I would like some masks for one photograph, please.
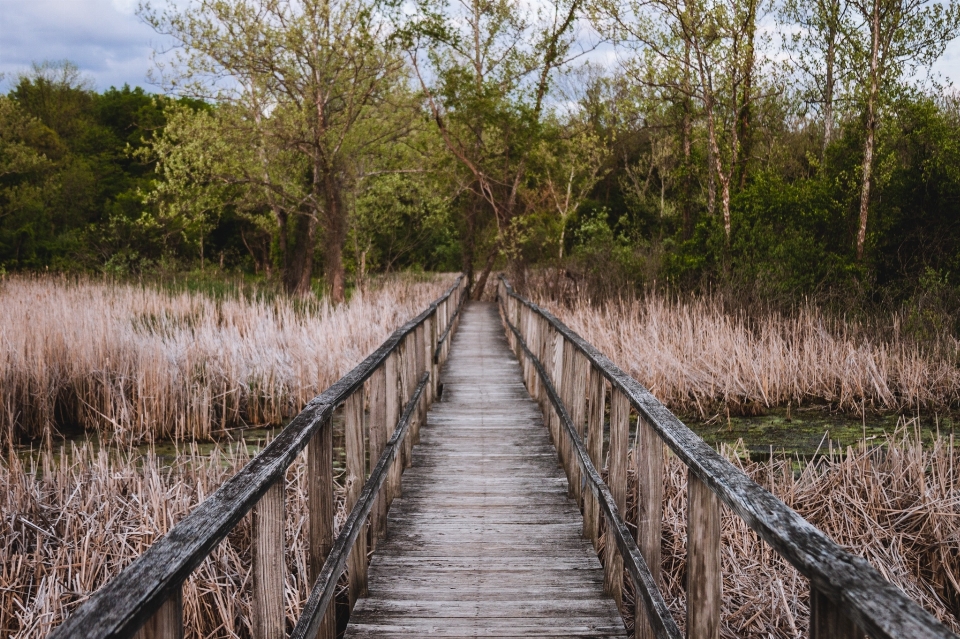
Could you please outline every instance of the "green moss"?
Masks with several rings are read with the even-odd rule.
[[[905,418],[910,428],[918,430],[925,441],[932,439],[936,432],[947,433],[952,431],[956,423],[955,416],[940,414],[904,416],[895,413],[868,415],[862,417],[831,412],[825,407],[806,407],[789,411],[785,408],[772,409],[762,416],[746,417],[728,417],[721,415],[705,422],[693,419],[685,420],[686,424],[707,442],[715,446],[722,444],[735,444],[741,440],[752,457],[765,457],[772,453],[808,457],[831,450],[843,450],[858,443],[865,438],[869,441],[892,434],[899,424],[902,429]]]

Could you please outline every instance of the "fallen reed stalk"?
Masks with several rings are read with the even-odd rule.
[[[826,403],[835,409],[860,413],[865,410],[900,411],[943,410],[960,404],[960,342],[946,335],[934,346],[925,347],[901,333],[897,317],[892,317],[885,337],[853,320],[831,319],[814,306],[804,306],[791,315],[768,311],[759,317],[727,312],[719,298],[672,299],[656,292],[634,300],[615,299],[595,304],[577,297],[556,302],[531,290],[533,300],[551,311],[674,410],[706,418],[728,409],[733,414],[757,414],[774,406]]]
[[[161,439],[208,440],[220,430],[252,424],[278,424],[298,412],[306,402],[343,375],[384,340],[392,330],[427,306],[449,286],[452,276],[390,277],[379,280],[363,295],[356,293],[348,303],[337,306],[321,301],[237,294],[220,299],[197,293],[174,293],[143,285],[111,283],[87,278],[17,276],[0,279],[0,448],[25,439],[50,438],[61,432],[90,430],[131,443]]]

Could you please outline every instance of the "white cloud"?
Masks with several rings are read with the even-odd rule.
[[[126,84],[145,86],[147,70],[151,67],[150,55],[155,46],[163,44],[164,40],[135,16],[137,0],[0,0],[0,72],[6,75],[5,90],[18,74],[28,70],[33,62],[67,59],[77,64],[83,73],[93,79],[98,89]]]

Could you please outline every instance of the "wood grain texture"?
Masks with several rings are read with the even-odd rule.
[[[611,394],[608,477],[607,484],[620,513],[626,513],[627,462],[629,442],[630,406],[626,397],[614,388]],[[622,600],[623,560],[615,543],[608,539],[605,549],[605,589],[613,595],[619,606]]]
[[[388,426],[388,432],[395,427],[400,417],[402,403],[399,382],[400,366],[399,353],[394,351],[384,364],[386,383],[386,422]],[[394,464],[390,469],[384,492],[388,508],[395,498],[400,494],[401,484],[402,464]],[[387,522],[384,526],[390,526]]]
[[[661,572],[661,547],[664,480],[663,476],[664,458],[664,444],[641,415],[638,419],[635,456],[638,490],[637,544],[658,587],[662,587]],[[655,634],[643,607],[638,606],[636,611],[635,626],[635,639],[653,639]]]
[[[691,471],[688,476],[687,539],[687,639],[719,639],[722,578],[720,571],[720,503],[713,491]]]
[[[253,586],[252,616],[254,635],[260,639],[285,639],[284,590],[284,501],[285,481],[281,479],[268,489],[253,510],[252,576]]]
[[[389,510],[389,534],[371,560],[369,576],[370,596],[357,602],[346,637],[419,637],[430,635],[449,637],[625,637],[624,627],[613,601],[602,593],[602,570],[589,544],[581,538],[578,509],[566,495],[566,479],[559,467],[538,407],[524,389],[520,365],[510,351],[492,304],[470,302],[463,313],[443,375],[443,400],[433,405],[421,430],[421,445],[414,450],[412,467],[404,473],[404,493]]]
[[[385,367],[379,367],[368,381],[369,399],[368,436],[369,440],[369,460],[378,460],[382,454],[390,431],[387,420],[387,412],[386,375]],[[379,492],[370,517],[371,539],[371,551],[375,551],[378,540],[384,536],[386,531],[387,499],[384,491]]]
[[[345,495],[345,508],[348,512],[352,510],[357,502],[366,479],[366,455],[364,431],[364,395],[362,387],[348,398],[344,406],[344,419],[346,466]],[[367,534],[360,534],[355,545],[351,551],[348,561],[348,575],[349,583],[348,594],[351,609],[358,598],[366,595],[367,551]]]
[[[837,606],[815,589],[811,589],[810,596],[810,620],[809,635],[810,639],[866,639],[863,631]]]
[[[589,369],[585,360],[580,353],[576,351],[570,343],[564,340],[566,349],[565,356],[570,360],[570,383],[568,405],[571,417],[576,429],[577,436],[582,440],[584,435],[587,385],[589,376]],[[571,465],[573,476],[571,480],[574,488],[574,495],[578,505],[582,509],[584,504],[583,485],[583,478],[580,467],[575,455],[571,452]]]
[[[588,379],[587,430],[586,449],[589,457],[595,468],[602,468],[603,429],[605,408],[605,397],[604,380],[600,373],[594,367],[590,367]],[[589,489],[585,493],[584,508],[584,536],[592,541],[595,551],[599,551],[599,532],[600,510],[597,497],[593,491]]]
[[[419,381],[412,400],[405,405],[399,421],[386,445],[384,452],[376,462],[355,506],[350,511],[322,568],[321,573],[312,588],[290,637],[294,639],[313,639],[317,636],[324,612],[328,610],[336,592],[350,552],[360,535],[365,532],[367,519],[373,507],[377,494],[383,489],[390,467],[398,465],[401,447],[409,432],[410,424],[418,402],[429,380],[429,376],[425,373]]]
[[[152,617],[141,628],[136,635],[136,639],[184,639],[182,589],[177,589]]]
[[[707,482],[721,501],[830,600],[841,607],[872,639],[899,639],[904,636],[919,639],[957,639],[955,635],[934,617],[910,599],[864,559],[848,552],[729,462],[688,428],[643,386],[549,312],[520,297],[505,283],[506,294],[534,314],[543,317],[576,346],[601,375],[630,398],[631,405],[646,418],[668,448],[703,481]]]
[[[310,583],[315,582],[319,576],[324,562],[329,554],[334,542],[334,523],[335,515],[333,469],[333,428],[324,428],[315,434],[308,445],[307,452],[307,481],[309,553],[309,575]],[[336,639],[336,609],[330,609],[321,622],[316,639]]]

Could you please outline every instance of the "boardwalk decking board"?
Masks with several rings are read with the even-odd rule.
[[[465,308],[442,375],[443,399],[432,406],[413,454],[412,467],[404,471],[402,493],[390,508],[387,538],[379,544],[369,567],[369,596],[357,601],[346,636],[353,639],[380,637],[626,637],[625,628],[612,598],[603,594],[603,571],[590,543],[582,538],[582,522],[576,503],[567,496],[567,484],[538,407],[524,388],[521,368],[507,344],[494,304],[472,303]]]

